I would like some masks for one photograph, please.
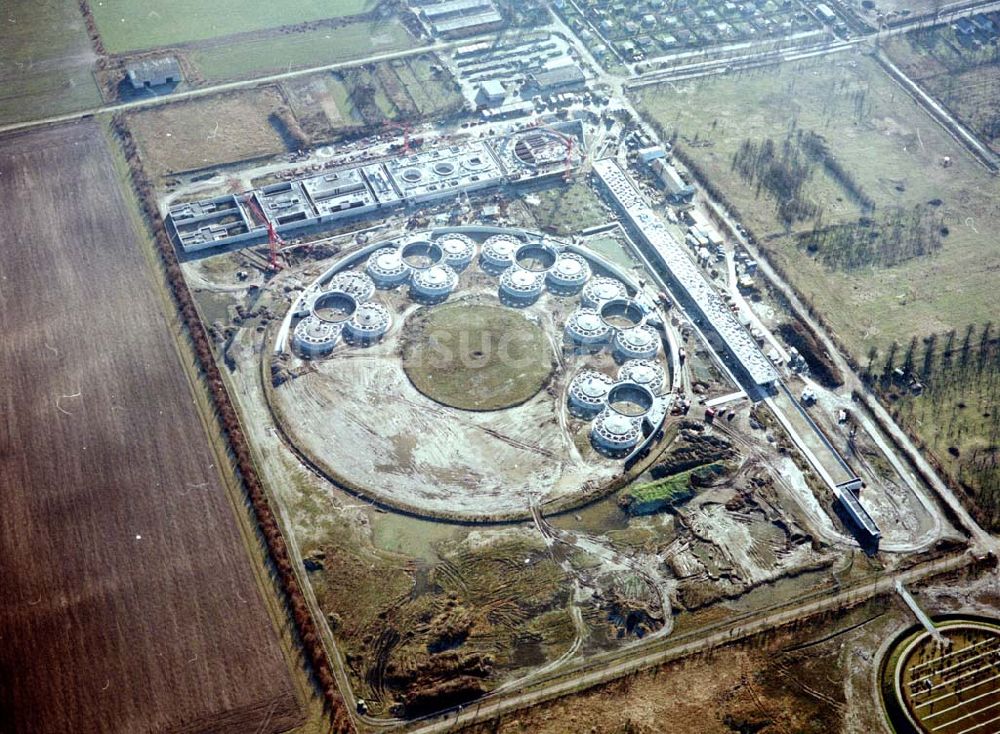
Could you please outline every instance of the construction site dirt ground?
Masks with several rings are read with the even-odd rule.
[[[690,734],[785,734],[789,733],[842,734],[886,731],[886,724],[878,689],[879,657],[892,639],[915,623],[914,617],[897,596],[877,597],[854,608],[808,619],[769,634],[670,664],[465,729],[472,734],[657,734],[668,730]],[[1000,592],[995,569],[984,569],[975,574],[934,578],[914,591],[919,603],[930,614],[957,612],[994,615]]]
[[[906,561],[906,554],[888,554],[881,560],[867,560],[836,524],[805,470],[793,461],[778,426],[744,401],[731,404],[732,416],[709,428],[696,419],[670,430],[661,464],[691,459],[701,464],[729,456],[731,472],[675,511],[630,517],[618,506],[619,493],[554,518],[536,517],[534,523],[477,528],[421,519],[385,510],[324,480],[302,463],[281,436],[265,396],[274,327],[296,294],[324,265],[308,259],[266,282],[255,275],[243,283],[233,276],[247,261],[233,252],[186,263],[186,276],[204,310],[211,311],[228,366],[227,374],[264,472],[280,506],[292,547],[307,569],[312,595],[345,659],[345,674],[355,695],[370,699],[373,713],[380,716],[431,710],[491,690],[510,690],[569,661],[654,636],[694,632],[748,613],[786,604],[877,576]],[[281,399],[282,410],[295,410],[316,400],[317,379],[334,380],[325,401],[356,393],[355,413],[385,406],[402,394],[436,405],[412,388],[397,360],[398,334],[379,345],[323,361],[285,365],[298,375],[278,387],[295,399]],[[356,434],[337,435],[333,423],[352,411],[322,409],[313,417],[312,439],[322,451],[338,443],[359,446]],[[731,393],[709,361],[702,364],[692,347],[688,363],[707,397]],[[533,398],[544,402],[536,421],[563,409],[565,382]],[[395,360],[393,384],[378,384],[374,393],[364,387],[388,358]],[[355,244],[349,235],[330,243],[343,253]],[[527,484],[518,506],[526,507],[537,488]],[[363,435],[366,448],[380,424],[375,421]],[[552,302],[543,309],[547,318],[563,306]],[[495,283],[479,295],[495,301]],[[458,410],[463,426],[474,413]],[[445,679],[459,680],[454,689],[442,684]],[[338,466],[356,459],[337,457]],[[378,296],[405,299],[403,293]],[[756,429],[752,414],[764,420]],[[444,421],[450,434],[456,421]],[[650,482],[649,471],[636,480]]]

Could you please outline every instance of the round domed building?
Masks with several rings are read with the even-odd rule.
[[[436,303],[444,300],[451,294],[458,282],[458,274],[449,266],[440,264],[431,266],[425,269],[415,271],[411,277],[410,292],[412,297],[416,300],[429,303]]]
[[[651,360],[656,357],[659,349],[659,336],[655,329],[644,324],[618,331],[615,335],[613,342],[615,356],[621,361],[636,360]]]
[[[547,281],[549,289],[557,295],[571,295],[580,291],[592,275],[591,267],[583,257],[575,253],[565,252],[559,255],[554,265],[547,273]]]
[[[512,235],[498,234],[490,237],[483,243],[480,254],[480,264],[484,271],[497,276],[515,263],[515,255],[522,242]]]
[[[519,266],[515,265],[505,270],[500,277],[499,298],[505,305],[522,306],[530,305],[540,296],[544,288],[545,278],[544,273],[525,270]]]
[[[448,233],[435,239],[435,243],[440,247],[443,254],[444,263],[456,271],[460,271],[467,267],[475,256],[476,248],[474,241],[467,236],[457,233]]]
[[[582,298],[582,303],[591,308],[596,308],[604,302],[614,299],[627,298],[627,291],[625,286],[621,281],[606,277],[597,277],[589,281],[583,289]]]
[[[606,405],[607,396],[615,381],[606,374],[592,370],[585,370],[574,377],[570,384],[568,394],[568,407],[571,413],[578,417],[590,419],[597,415]]]
[[[370,300],[373,296],[376,288],[372,278],[360,271],[347,270],[335,274],[328,282],[326,290],[331,291],[341,291],[349,294],[360,302]]]
[[[377,288],[386,289],[394,288],[406,282],[410,275],[411,269],[403,260],[399,250],[393,246],[377,249],[369,258],[366,267],[366,271],[373,281]]]
[[[606,343],[611,333],[611,328],[594,309],[584,307],[576,310],[568,317],[564,329],[565,337],[574,344],[585,346],[594,346]]]
[[[594,421],[591,431],[592,443],[597,450],[610,456],[619,456],[632,450],[642,440],[642,418],[627,416],[606,407]]]
[[[373,302],[360,303],[351,317],[344,325],[344,336],[350,343],[364,345],[374,343],[387,333],[391,325],[391,316],[387,308],[381,304]]]
[[[310,357],[323,356],[330,353],[334,348],[343,328],[343,324],[325,321],[311,314],[301,320],[296,326],[293,333],[293,345],[303,356]]]
[[[657,362],[649,360],[631,360],[624,363],[620,369],[618,375],[619,380],[623,382],[630,382],[645,386],[655,394],[662,390],[666,382],[666,373],[663,367]]]

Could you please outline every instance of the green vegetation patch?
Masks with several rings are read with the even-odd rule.
[[[619,495],[618,504],[626,512],[633,515],[648,514],[677,507],[694,497],[696,488],[707,485],[724,476],[729,472],[729,467],[723,462],[714,462],[651,482],[635,485],[626,489]]]
[[[218,0],[208,3],[197,0],[176,0],[166,3],[161,0],[97,0],[90,3],[92,11],[107,51],[116,53],[205,40],[240,33],[249,32],[362,13],[374,7],[375,0],[288,0],[284,2],[269,0]]]
[[[967,323],[982,323],[991,316],[996,267],[1000,267],[1000,181],[988,174],[869,57],[837,56],[639,90],[633,94],[643,114],[669,138],[674,137],[683,158],[691,160],[755,236],[772,261],[859,362],[871,346],[882,352],[895,340],[904,344],[913,336],[944,332]],[[782,197],[793,193],[798,203],[788,213]],[[769,138],[773,149],[770,155],[758,155]],[[786,174],[805,167],[807,175],[787,178]],[[772,171],[772,163],[788,163]]]
[[[17,122],[92,108],[101,103],[101,96],[92,72],[95,60],[83,18],[76,3],[62,0],[13,0],[4,3],[0,24],[0,124]]]
[[[583,229],[603,224],[609,219],[601,201],[591,187],[582,182],[573,182],[572,184],[556,186],[532,192],[539,200],[539,204],[531,209],[540,229],[559,235],[577,234]]]
[[[543,388],[552,374],[554,363],[551,346],[545,331],[522,311],[500,306],[457,303],[428,308],[409,321],[410,331],[403,348],[403,365],[408,377],[417,390],[439,403],[466,410],[484,411],[511,407],[526,402]]]
[[[306,67],[313,67],[352,61],[374,55],[403,51],[413,46],[413,39],[399,21],[393,18],[376,23],[362,22],[342,26],[295,32],[244,40],[238,43],[198,48],[189,53],[189,58],[207,81],[233,80],[283,72]]]
[[[1000,531],[1000,334],[994,325],[988,323],[978,327],[971,325],[959,331],[912,341],[906,349],[890,349],[883,364],[871,366],[881,368],[882,375],[876,383],[884,399],[892,406],[894,415],[910,432],[920,436],[922,448],[927,449],[953,482],[962,488],[961,495],[978,521],[992,532]]]

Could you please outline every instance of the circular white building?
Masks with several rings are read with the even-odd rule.
[[[620,330],[615,335],[613,342],[615,355],[620,361],[635,360],[651,360],[657,355],[659,347],[659,335],[652,327],[645,325],[640,325],[634,327]]]
[[[366,267],[366,271],[378,288],[388,289],[396,287],[406,282],[410,275],[411,269],[403,260],[398,249],[394,247],[385,247],[377,250],[369,257]]]
[[[449,265],[439,264],[414,272],[411,278],[410,290],[413,297],[418,300],[435,302],[446,299],[458,284],[458,274]]]
[[[347,270],[334,274],[327,284],[326,291],[340,291],[350,294],[359,302],[370,300],[373,296],[375,291],[375,285],[371,277],[360,271]]]
[[[657,362],[649,360],[632,360],[623,364],[618,373],[619,380],[623,382],[631,382],[645,386],[655,394],[659,393],[666,383],[666,373],[663,367]]]
[[[480,263],[483,269],[492,274],[499,274],[515,263],[515,255],[522,242],[512,235],[498,234],[490,237],[483,243],[480,254]]]
[[[303,355],[309,357],[323,356],[331,352],[341,334],[343,327],[343,323],[336,323],[322,320],[311,314],[300,320],[293,331],[293,346]]]
[[[505,270],[500,276],[499,296],[502,302],[510,304],[525,304],[535,301],[543,291],[545,280],[544,273],[526,270],[514,265]]]
[[[605,408],[598,416],[593,423],[591,431],[591,438],[595,448],[603,453],[614,455],[619,455],[627,452],[634,448],[642,440],[642,418],[627,416],[609,408]]]
[[[461,271],[470,264],[475,255],[476,248],[475,243],[470,237],[457,233],[451,233],[440,236],[435,241],[443,253],[444,263],[456,271]]]
[[[579,417],[592,418],[600,412],[606,405],[606,400],[608,393],[614,384],[614,380],[607,375],[593,370],[585,370],[574,377],[570,384],[568,394],[568,406],[571,413]]]
[[[623,283],[615,279],[604,277],[598,277],[589,281],[583,288],[582,299],[583,304],[591,308],[596,308],[603,302],[614,299],[627,297],[627,291]]]
[[[360,344],[370,344],[380,339],[389,329],[391,325],[391,318],[390,313],[386,307],[378,303],[372,302],[360,303],[356,310],[349,320],[344,323],[344,335],[350,342]]]
[[[560,253],[554,265],[547,273],[547,282],[551,291],[560,295],[569,295],[575,293],[581,289],[591,277],[592,273],[589,263],[580,255],[568,252]]]
[[[610,327],[603,321],[595,309],[583,307],[576,310],[568,317],[564,329],[565,337],[574,344],[589,346],[604,344],[609,338],[611,331]]]

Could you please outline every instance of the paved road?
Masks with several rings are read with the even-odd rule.
[[[446,51],[458,46],[492,39],[492,36],[478,36],[451,42],[438,42],[410,49],[341,62],[305,68],[244,80],[222,83],[156,97],[115,104],[105,105],[70,113],[0,126],[0,134],[40,126],[70,122],[98,114],[122,112],[174,103],[180,101],[231,91],[259,86],[321,72],[333,71],[365,64],[419,55],[424,53]]]

